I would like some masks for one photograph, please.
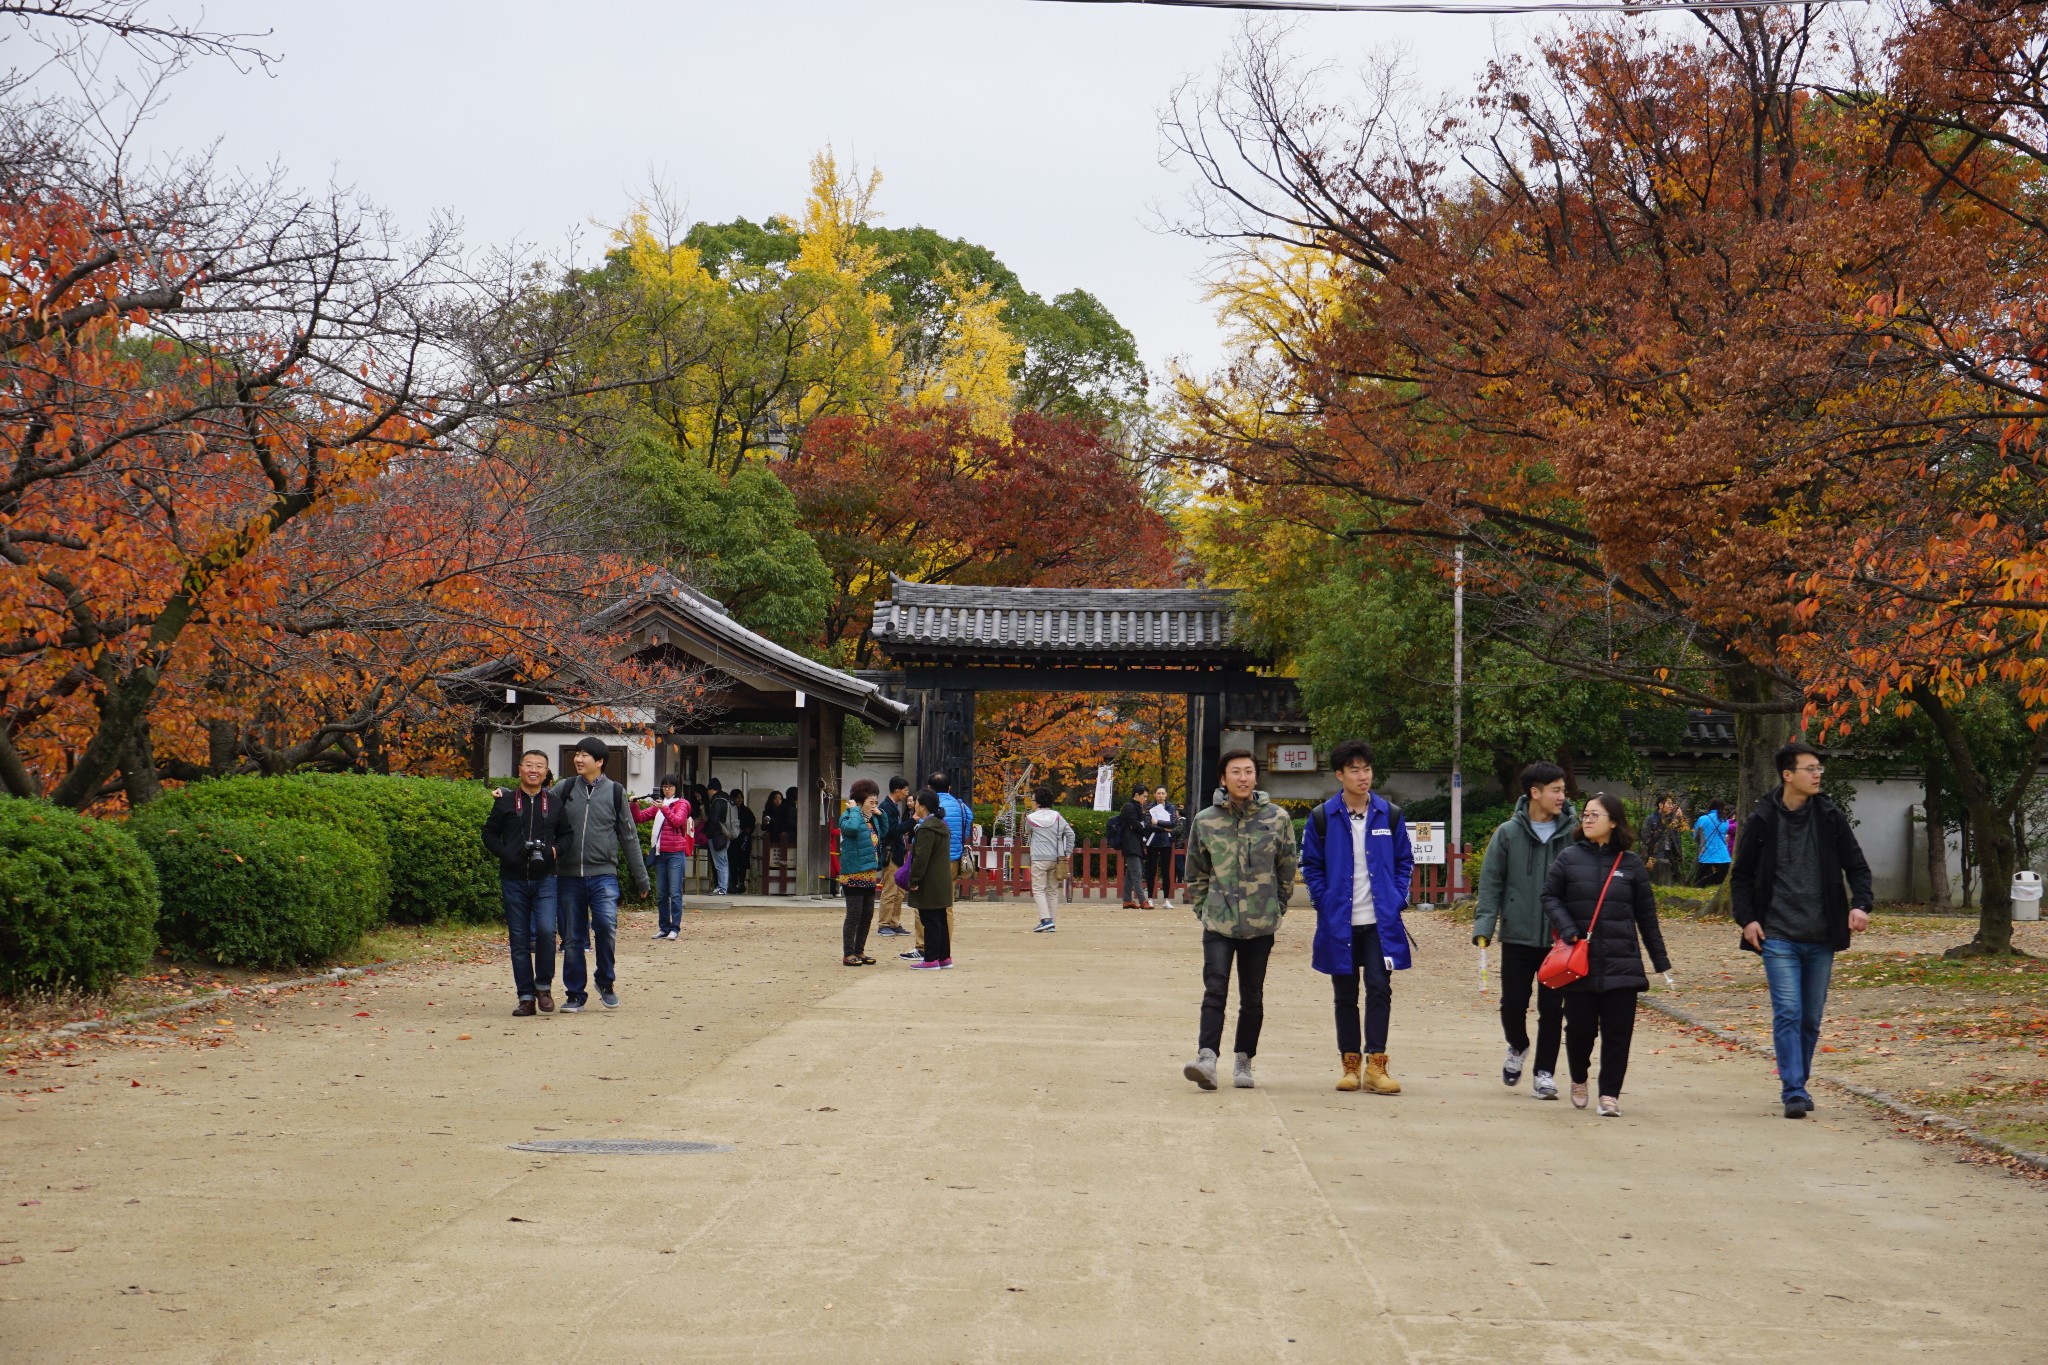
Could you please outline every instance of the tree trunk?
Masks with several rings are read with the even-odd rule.
[[[1948,704],[1934,691],[1915,686],[1907,694],[1927,718],[1947,754],[1955,790],[1965,808],[1970,846],[1982,872],[1978,932],[1971,942],[1950,948],[1943,956],[1955,958],[2012,954],[2011,884],[2017,852],[2012,835],[2011,813],[2031,779],[2031,771],[2023,777],[2012,795],[2012,804],[2001,805],[1976,761],[1968,738]],[[2031,762],[2039,763],[2038,745]]]
[[[205,723],[208,741],[208,769],[215,777],[232,774],[239,765],[240,755],[239,735],[235,721],[225,718],[210,718]]]
[[[120,771],[123,789],[131,810],[140,808],[161,795],[161,785],[158,778],[151,728],[146,715],[134,725],[130,744],[121,758]]]
[[[1567,795],[1575,804],[1582,799],[1582,793],[1575,770],[1574,757],[1571,746],[1562,744],[1553,756],[1553,762],[1564,771]],[[1527,793],[1516,793],[1517,797]]]
[[[1791,732],[1791,716],[1786,713],[1760,713],[1740,711],[1734,713],[1737,772],[1737,790],[1734,810],[1728,815],[1739,822],[1730,850],[1732,855],[1756,825],[1750,814],[1761,800],[1782,784],[1775,765],[1776,751],[1785,743]],[[1731,690],[1731,701],[1758,702],[1772,700],[1773,689],[1768,679],[1756,674],[1739,676]],[[1711,912],[1732,912],[1732,879],[1723,877],[1708,905]]]

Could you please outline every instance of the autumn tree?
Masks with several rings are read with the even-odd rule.
[[[1806,74],[1828,37],[1813,10],[1698,14],[1695,38],[1628,22],[1578,26],[1540,44],[1532,61],[1502,63],[1462,108],[1416,112],[1387,77],[1356,111],[1318,104],[1270,41],[1251,41],[1221,86],[1169,127],[1208,193],[1201,230],[1244,244],[1243,272],[1272,279],[1258,356],[1231,382],[1190,392],[1188,454],[1230,492],[1250,491],[1331,534],[1465,548],[1474,590],[1489,597],[1494,632],[1552,666],[1658,700],[1734,712],[1745,804],[1775,783],[1769,756],[1811,698],[1787,638],[1805,629],[1812,596],[1794,575],[1840,557],[1888,513],[1892,490],[1853,467],[1880,425],[1904,432],[1943,397],[1922,371],[1891,365],[1865,334],[1839,325],[1887,274],[1915,267],[1938,247],[1943,210],[1853,155],[1856,132],[1815,102]],[[1894,441],[1892,456],[1938,439],[1925,429]]]
[[[1129,464],[1090,423],[1020,411],[999,434],[985,431],[970,409],[947,407],[898,410],[879,423],[833,418],[814,426],[801,458],[775,467],[795,496],[802,521],[831,571],[835,597],[826,618],[826,639],[845,643],[856,665],[873,657],[866,629],[874,604],[886,596],[892,578],[1005,586],[1158,586],[1177,580],[1170,525],[1150,503]]]
[[[303,197],[281,181],[228,178],[203,161],[152,170],[107,162],[51,124],[46,108],[0,103],[0,604],[0,786],[81,807],[116,791],[146,801],[159,775],[152,727],[203,689],[191,685],[216,666],[247,672],[302,625],[321,626],[320,600],[294,568],[293,550],[337,548],[351,540],[344,514],[477,455],[508,430],[533,423],[578,382],[568,367],[597,310],[539,287],[525,266],[467,255],[444,228],[404,243],[376,211],[345,194]],[[431,597],[432,568],[426,581],[381,585],[387,604]],[[362,569],[327,561],[329,574]]]

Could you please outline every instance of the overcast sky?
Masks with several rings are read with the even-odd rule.
[[[414,227],[442,209],[462,220],[470,241],[561,248],[580,227],[586,256],[653,176],[671,184],[699,220],[798,211],[810,155],[825,144],[884,171],[881,205],[889,225],[921,225],[988,245],[1044,297],[1079,286],[1099,296],[1136,335],[1152,366],[1181,355],[1203,365],[1217,356],[1216,331],[1198,285],[1206,249],[1156,230],[1159,209],[1172,213],[1187,187],[1159,164],[1158,109],[1185,76],[1212,73],[1239,28],[1239,17],[1157,7],[1055,4],[1031,0],[741,0],[587,4],[365,0],[326,4],[209,0],[208,27],[273,31],[261,44],[280,58],[269,75],[206,60],[180,78],[148,138],[162,147],[198,148],[218,138],[228,164],[283,163],[301,183],[349,183]],[[1296,20],[1291,41],[1305,54],[1354,66],[1376,49],[1403,48],[1424,85],[1459,89],[1516,30],[1482,18],[1346,15]]]

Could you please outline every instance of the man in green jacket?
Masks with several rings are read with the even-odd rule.
[[[1240,1001],[1235,1040],[1235,1086],[1253,1088],[1252,1065],[1263,1020],[1263,985],[1276,932],[1292,892],[1298,865],[1292,818],[1257,788],[1257,764],[1249,750],[1226,751],[1220,762],[1222,785],[1212,804],[1195,815],[1188,833],[1185,886],[1187,902],[1203,926],[1204,980],[1197,1058],[1184,1066],[1184,1075],[1205,1090],[1214,1090],[1230,973],[1236,965]]]
[[[1535,974],[1551,945],[1551,930],[1541,902],[1543,888],[1552,862],[1576,825],[1576,811],[1566,796],[1565,772],[1554,764],[1539,761],[1524,768],[1519,782],[1523,792],[1513,817],[1496,830],[1486,850],[1480,876],[1473,942],[1483,948],[1497,935],[1501,943],[1500,1013],[1507,1049],[1501,1077],[1507,1086],[1519,1084],[1530,1043],[1526,1018],[1532,984],[1536,986],[1538,1029],[1532,1091],[1537,1099],[1555,1100],[1558,1096],[1554,1073],[1562,1035],[1563,996],[1535,983]]]

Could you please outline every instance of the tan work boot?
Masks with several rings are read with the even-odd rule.
[[[1343,1073],[1336,1085],[1337,1090],[1346,1092],[1357,1091],[1361,1086],[1360,1072],[1363,1059],[1359,1053],[1344,1053],[1342,1059]]]
[[[1387,1053],[1378,1053],[1367,1056],[1363,1088],[1373,1094],[1397,1094],[1401,1092],[1401,1086],[1389,1076],[1386,1069]]]

